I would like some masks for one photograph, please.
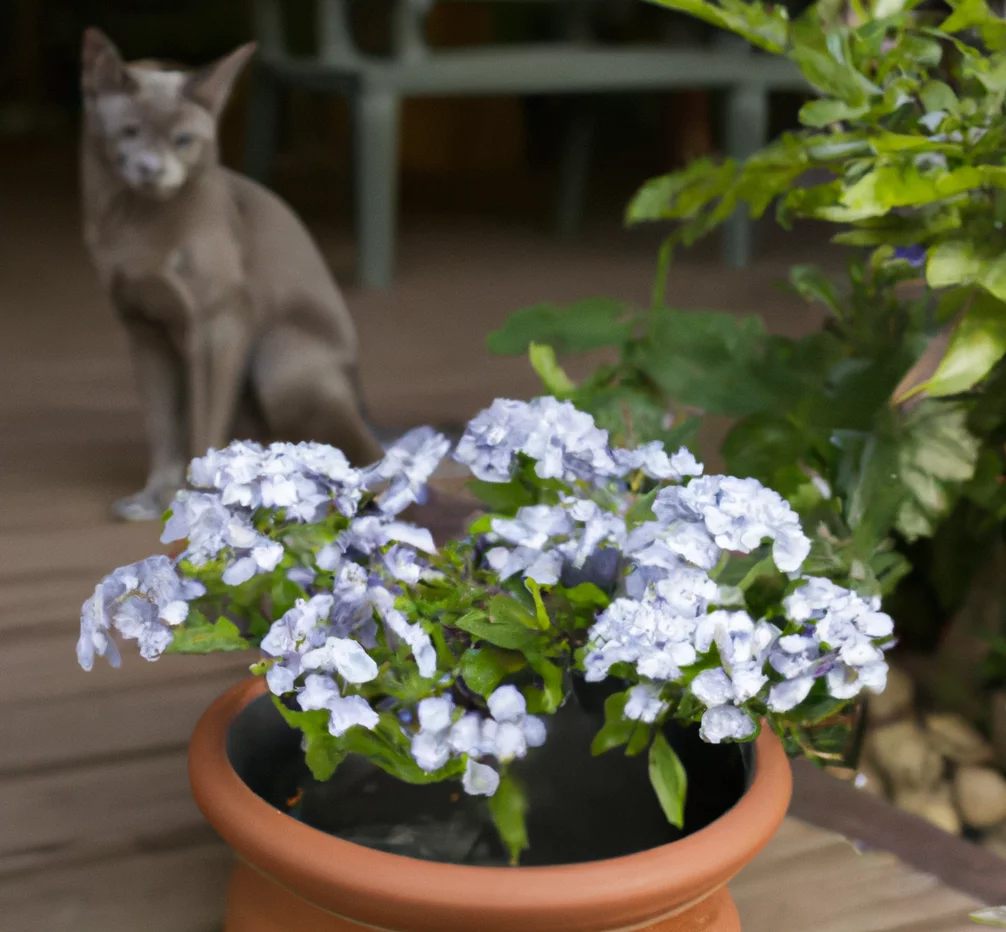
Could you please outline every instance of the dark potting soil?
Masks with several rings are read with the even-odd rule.
[[[702,742],[694,728],[669,727],[665,733],[683,761],[689,780],[683,831],[668,825],[648,780],[647,754],[627,759],[619,748],[595,758],[590,753],[590,743],[604,717],[593,709],[599,696],[581,694],[582,704],[572,697],[555,716],[547,718],[548,741],[511,767],[528,792],[527,826],[531,847],[521,856],[522,867],[574,863],[626,855],[671,842],[705,827],[733,806],[746,789],[753,756],[753,745],[710,745]],[[330,781],[321,784],[310,775],[300,749],[300,734],[287,726],[267,695],[254,701],[237,717],[230,730],[227,751],[233,767],[246,784],[266,802],[313,827],[352,842],[391,853],[433,861],[490,866],[508,863],[491,821],[485,799],[465,795],[457,781],[421,786],[404,784],[360,758],[348,757]]]

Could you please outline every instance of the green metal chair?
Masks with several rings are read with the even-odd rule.
[[[361,53],[352,37],[346,0],[315,0],[318,43],[314,56],[291,55],[285,40],[281,0],[255,0],[255,26],[260,49],[253,75],[246,139],[246,171],[261,180],[267,179],[276,144],[279,89],[285,85],[346,94],[351,102],[354,143],[354,199],[359,279],[365,287],[385,287],[393,273],[397,199],[399,110],[402,98],[428,96],[555,94],[584,96],[607,92],[715,89],[726,92],[725,150],[742,159],[766,143],[768,94],[773,90],[805,89],[798,72],[788,62],[751,52],[746,44],[726,42],[694,49],[592,43],[587,29],[589,0],[503,0],[563,4],[567,40],[526,45],[506,44],[442,50],[430,49],[424,39],[424,20],[434,0],[394,0],[390,55],[378,56]],[[587,183],[591,129],[591,107],[578,105],[567,136],[560,174],[557,219],[560,232],[571,233],[578,225]],[[739,212],[726,227],[723,248],[724,261],[732,267],[747,264],[752,237],[748,218]]]

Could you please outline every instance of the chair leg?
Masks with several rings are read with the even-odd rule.
[[[387,91],[362,89],[354,96],[355,202],[358,259],[357,264],[359,281],[364,287],[383,288],[390,284],[393,272],[398,184],[398,133],[400,102],[398,96]]]
[[[569,100],[570,114],[560,158],[556,215],[556,226],[558,235],[563,238],[571,238],[577,233],[582,223],[589,179],[592,149],[596,123],[596,107],[593,99],[578,95]]]
[[[765,88],[755,85],[739,85],[728,91],[726,105],[726,152],[732,158],[743,160],[765,145],[768,131],[768,93]],[[724,227],[723,258],[726,265],[737,268],[745,267],[750,259],[752,236],[752,224],[746,206],[739,206]]]
[[[245,173],[256,180],[266,184],[271,174],[278,140],[279,105],[279,85],[274,75],[262,66],[256,66],[252,72],[246,117],[243,160]]]

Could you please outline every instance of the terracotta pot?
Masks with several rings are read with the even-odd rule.
[[[556,932],[739,932],[739,917],[725,885],[769,841],[786,814],[791,788],[790,765],[778,740],[766,732],[756,742],[753,780],[739,802],[708,826],[676,842],[622,857],[549,867],[493,868],[434,863],[377,851],[316,830],[275,809],[248,788],[232,767],[227,754],[228,731],[237,714],[265,691],[261,680],[249,680],[231,689],[211,706],[198,725],[190,746],[189,771],[194,797],[208,820],[240,857],[228,890],[225,932],[359,932],[360,928],[399,932]]]

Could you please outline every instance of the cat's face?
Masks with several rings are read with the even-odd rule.
[[[100,94],[94,100],[94,117],[99,138],[108,163],[128,186],[139,193],[160,199],[171,198],[205,163],[216,161],[216,121],[208,111],[186,97],[183,90],[188,77],[180,72],[128,69],[137,86],[132,91]]]
[[[253,50],[247,46],[203,70],[191,73],[123,63],[113,44],[94,29],[85,32],[83,86],[87,130],[100,149],[108,166],[129,188],[143,196],[161,200],[169,199],[200,171],[217,161],[216,135],[218,119],[238,72]]]

